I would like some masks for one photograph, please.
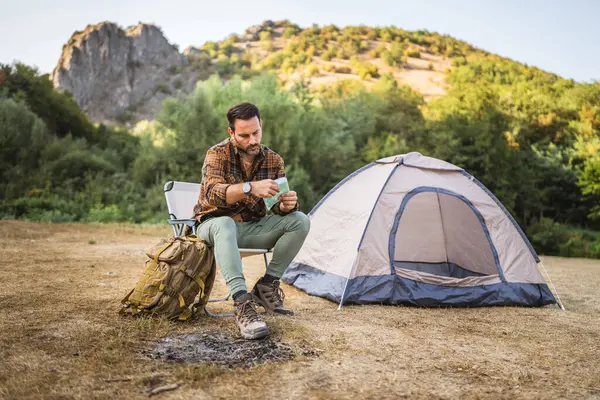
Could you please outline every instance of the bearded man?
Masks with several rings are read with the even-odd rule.
[[[193,212],[198,222],[197,235],[213,247],[216,261],[226,282],[230,294],[234,299],[235,319],[242,336],[247,339],[256,339],[264,337],[269,333],[267,325],[257,310],[258,305],[264,307],[267,312],[293,316],[293,311],[284,307],[284,295],[280,285],[280,279],[287,267],[299,251],[310,229],[309,217],[298,210],[297,192],[283,193],[268,215],[264,199],[272,197],[280,191],[275,179],[285,177],[284,162],[281,156],[261,143],[262,135],[262,122],[259,109],[251,103],[240,103],[230,108],[227,113],[229,138],[209,149],[206,155],[202,171],[202,180],[199,200]],[[264,275],[248,293],[238,248],[273,248],[273,255]]]

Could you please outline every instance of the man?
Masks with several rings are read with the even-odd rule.
[[[309,217],[298,211],[297,193],[293,191],[282,194],[278,202],[272,207],[273,214],[268,214],[263,198],[269,198],[279,193],[279,187],[274,180],[285,176],[283,159],[276,153],[260,143],[262,136],[262,122],[258,108],[249,102],[234,105],[227,113],[229,138],[209,149],[203,165],[201,191],[194,212],[199,224],[197,231],[200,238],[213,246],[216,259],[234,302],[236,322],[244,339],[257,339],[268,335],[268,327],[257,311],[257,304],[263,306],[268,312],[289,315],[294,313],[283,305],[284,295],[281,289],[279,280],[288,266],[300,249],[310,229]],[[257,282],[252,291],[248,293],[238,248],[273,248],[273,256],[263,277]]]

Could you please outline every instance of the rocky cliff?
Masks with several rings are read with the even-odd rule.
[[[183,82],[179,73],[186,64],[186,58],[176,47],[169,43],[159,28],[153,25],[141,24],[125,30],[112,23],[105,22],[95,25],[89,25],[83,32],[75,32],[64,47],[57,66],[52,73],[52,79],[55,86],[70,91],[80,106],[93,121],[118,121],[125,122],[132,118],[135,113],[136,118],[151,116],[159,109],[160,103],[171,91],[174,86],[182,87],[185,83],[189,90],[193,82]]]

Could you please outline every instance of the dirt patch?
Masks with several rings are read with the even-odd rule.
[[[267,362],[279,362],[292,360],[294,356],[292,348],[288,345],[276,342],[269,338],[258,340],[246,340],[239,338],[235,338],[225,333],[217,332],[200,334],[187,334],[163,338],[157,341],[155,348],[149,351],[148,355],[152,358],[162,359],[174,362],[191,364],[202,363],[214,364],[231,368],[240,367],[249,367]]]

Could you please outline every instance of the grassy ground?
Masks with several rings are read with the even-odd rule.
[[[298,312],[294,317],[265,317],[272,331],[271,338],[289,345],[297,352],[294,360],[282,363],[268,363],[248,368],[231,369],[208,365],[183,365],[145,358],[144,353],[156,339],[176,334],[221,332],[237,336],[233,320],[203,317],[190,323],[173,323],[157,320],[120,318],[117,314],[120,299],[134,286],[145,260],[143,250],[170,232],[167,228],[124,225],[41,224],[0,220],[0,245],[3,264],[0,268],[0,398],[89,399],[147,398],[148,389],[167,384],[180,384],[179,388],[155,396],[166,399],[209,398],[393,399],[404,398],[600,398],[600,261],[544,257],[544,262],[567,308],[564,312],[553,306],[544,308],[432,309],[379,306],[349,306],[338,312],[335,304],[286,286],[286,303]],[[261,258],[245,261],[250,285],[262,274]],[[212,306],[215,311],[230,311],[230,303]],[[225,293],[223,284],[218,281],[215,294]],[[301,349],[311,349],[316,355],[304,356]]]

